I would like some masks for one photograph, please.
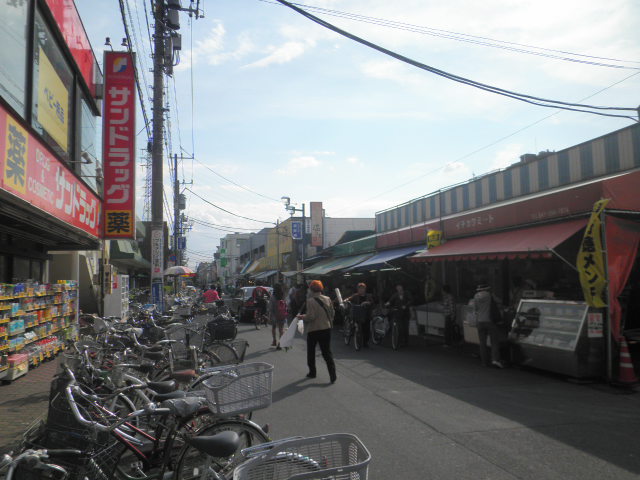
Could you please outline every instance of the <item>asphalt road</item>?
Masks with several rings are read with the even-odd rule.
[[[251,342],[246,361],[265,361],[274,365],[273,406],[254,414],[260,424],[269,423],[272,438],[342,432],[355,433],[372,453],[369,478],[373,480],[472,479],[640,479],[640,395],[624,394],[603,385],[578,385],[542,372],[517,369],[500,370],[481,367],[477,359],[456,349],[445,349],[437,345],[415,345],[396,353],[387,347],[375,347],[358,352],[344,345],[338,333],[334,331],[333,350],[337,362],[338,380],[331,386],[325,364],[317,352],[318,377],[307,380],[305,341],[298,337],[290,351],[277,351],[271,347],[271,329],[254,330],[252,326],[241,325],[239,336]]]

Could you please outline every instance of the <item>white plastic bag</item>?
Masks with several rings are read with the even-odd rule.
[[[298,319],[297,325],[297,329],[300,334],[304,334],[304,322],[302,319]]]
[[[295,318],[284,333],[280,338],[279,344],[281,348],[287,349],[292,347],[293,342],[296,332],[296,327],[297,323]]]

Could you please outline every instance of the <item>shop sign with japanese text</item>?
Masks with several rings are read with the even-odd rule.
[[[311,220],[311,246],[323,247],[323,211],[322,202],[310,202]]]
[[[587,319],[588,321],[588,338],[602,338],[604,329],[603,317],[602,313],[588,313]]]
[[[134,54],[125,52],[105,52],[104,63],[105,75],[103,129],[104,205],[104,238],[135,238],[135,97]]]
[[[95,237],[100,237],[101,202],[99,198],[83,183],[72,174],[63,163],[56,158],[47,148],[0,105],[0,188],[14,195],[62,221]]]
[[[163,278],[163,252],[164,248],[163,231],[161,228],[157,229],[151,229],[151,252],[152,278]]]
[[[584,296],[587,304],[593,307],[602,308],[607,306],[607,280],[602,242],[602,230],[601,215],[610,199],[603,199],[594,204],[592,213],[586,228],[584,236],[578,253],[577,262],[577,267]]]

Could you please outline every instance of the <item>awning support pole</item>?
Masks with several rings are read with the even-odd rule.
[[[579,272],[576,266],[563,257],[559,254],[552,248],[549,248],[549,252],[550,251],[555,255],[562,261],[574,270],[574,271]]]

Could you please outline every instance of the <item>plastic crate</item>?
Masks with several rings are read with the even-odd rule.
[[[215,414],[227,416],[256,410],[268,407],[272,402],[272,382],[273,366],[267,363],[258,362],[247,364],[221,367],[211,376],[202,382],[208,402],[209,409]]]
[[[368,467],[371,457],[367,449],[355,435],[349,434],[331,434],[321,436],[305,438],[297,438],[263,444],[242,451],[251,458],[235,469],[233,480],[287,480],[294,479],[317,480],[366,480],[368,476]]]

